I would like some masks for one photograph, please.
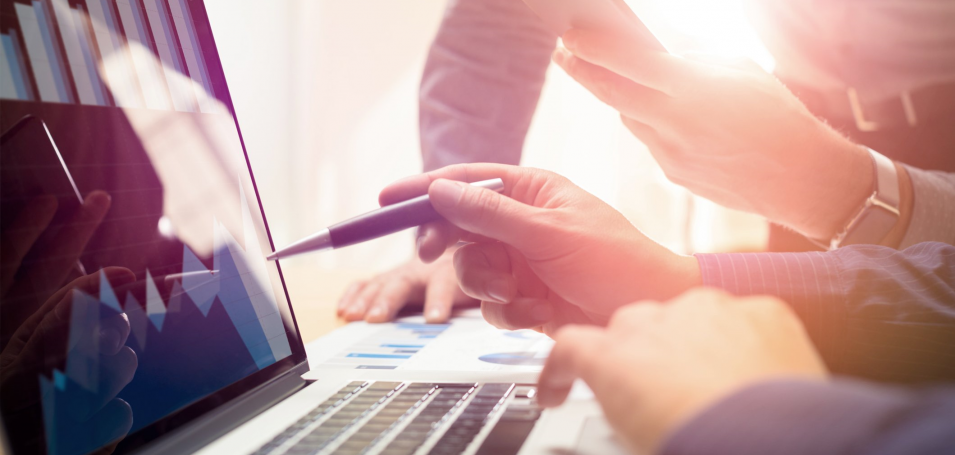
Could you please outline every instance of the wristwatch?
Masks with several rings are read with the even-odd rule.
[[[888,158],[869,148],[867,149],[874,164],[875,189],[843,229],[830,240],[829,249],[833,250],[843,246],[857,244],[878,244],[887,237],[897,223],[900,217],[900,199],[899,180],[894,162]]]

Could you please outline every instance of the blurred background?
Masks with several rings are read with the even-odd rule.
[[[376,207],[378,190],[394,180],[421,171],[418,132],[418,87],[427,53],[446,6],[446,1],[292,0],[271,3],[267,9],[256,0],[206,0],[207,8],[245,141],[276,246],[282,246],[322,228]],[[616,115],[552,64],[526,144],[522,165],[557,171],[618,209],[651,238],[676,251],[688,253],[763,249],[767,235],[765,220],[727,210],[690,195],[667,180],[644,147],[625,130]],[[628,0],[629,4],[674,53],[694,51],[749,57],[770,71],[774,63],[752,30],[740,0]],[[339,251],[295,258],[287,262],[316,272],[354,270],[364,275],[391,268],[412,257],[414,235],[409,232]]]

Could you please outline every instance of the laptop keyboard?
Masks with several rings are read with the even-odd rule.
[[[517,453],[541,414],[534,398],[536,390],[533,386],[496,383],[483,384],[465,383],[444,383],[352,382],[256,451],[253,455],[313,455],[317,454],[370,455],[449,455],[467,453],[482,455],[498,454],[505,455]]]

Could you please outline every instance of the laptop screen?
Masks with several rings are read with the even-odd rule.
[[[265,260],[272,247],[203,3],[195,0],[0,0],[0,121],[2,264],[0,295],[0,390],[3,422],[15,453],[81,454],[99,450],[125,452],[190,421],[222,403],[291,369],[305,358],[278,266]]]

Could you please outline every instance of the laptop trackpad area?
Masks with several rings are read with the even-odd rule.
[[[576,448],[576,454],[581,455],[628,455],[631,453],[624,446],[603,416],[592,416],[585,419],[583,424]]]

